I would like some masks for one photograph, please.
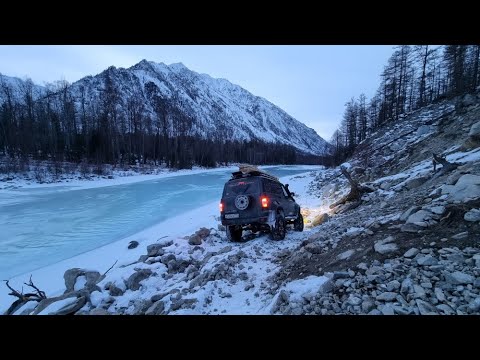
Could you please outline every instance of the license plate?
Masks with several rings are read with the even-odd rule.
[[[235,214],[226,214],[225,217],[227,219],[239,218],[239,214],[237,213]]]

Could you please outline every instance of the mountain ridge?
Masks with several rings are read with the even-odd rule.
[[[127,68],[111,66],[96,75],[88,75],[69,85],[68,90],[78,114],[81,108],[99,107],[105,100],[104,94],[110,92],[115,100],[115,110],[118,114],[117,126],[128,117],[127,111],[129,101],[135,98],[141,102],[139,106],[144,120],[148,118],[154,123],[164,121],[162,126],[166,126],[169,134],[180,133],[207,139],[216,138],[245,141],[258,140],[269,143],[276,142],[293,146],[301,153],[316,155],[325,155],[331,152],[331,145],[317,134],[314,130],[294,118],[282,109],[266,99],[256,95],[224,78],[214,78],[208,74],[198,73],[189,69],[182,63],[173,63],[169,65],[143,60]],[[2,75],[2,78],[16,79],[14,84],[19,88],[18,79]],[[39,92],[46,91],[45,87],[34,85]]]

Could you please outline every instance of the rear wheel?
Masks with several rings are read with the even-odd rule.
[[[226,227],[226,232],[227,238],[229,241],[236,242],[241,242],[242,238],[242,228],[241,226],[231,225]]]
[[[272,228],[270,233],[273,240],[282,240],[285,238],[286,230],[286,225],[285,218],[283,212],[279,212],[276,217],[275,224]]]
[[[304,228],[304,220],[302,215],[299,210],[299,213],[296,220],[294,222],[294,230],[297,231],[302,232]]]

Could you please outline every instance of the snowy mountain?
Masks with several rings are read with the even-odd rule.
[[[98,109],[105,104],[106,99],[115,99],[118,125],[128,117],[133,105],[137,103],[136,109],[140,111],[144,121],[151,120],[154,126],[167,127],[170,134],[181,134],[212,138],[234,140],[260,140],[266,142],[277,142],[292,145],[301,152],[318,155],[327,154],[331,146],[313,130],[295,119],[273,104],[224,79],[215,79],[205,74],[200,74],[190,70],[181,63],[168,65],[144,60],[128,69],[111,67],[96,76],[88,76],[72,84],[69,91],[79,113],[82,109]],[[17,88],[21,86],[17,79],[4,77]],[[5,96],[2,91],[0,99]]]

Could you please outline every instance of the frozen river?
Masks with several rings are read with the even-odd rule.
[[[85,189],[63,186],[43,188],[0,191],[0,280],[5,279],[37,269],[100,247],[134,234],[151,226],[220,198],[224,183],[231,175],[231,171],[219,170],[195,174],[190,174],[126,184]],[[280,177],[303,173],[310,170],[307,166],[281,166],[268,168],[268,172]],[[313,165],[311,170],[318,170]],[[183,224],[177,224],[180,229]]]

